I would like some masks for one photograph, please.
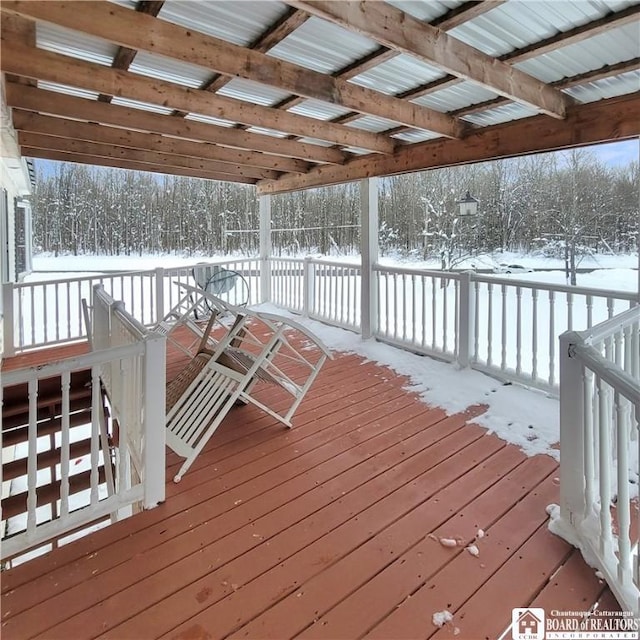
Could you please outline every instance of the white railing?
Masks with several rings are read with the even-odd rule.
[[[281,258],[271,258],[270,263],[271,282],[270,286],[271,302],[292,311],[329,324],[351,330],[359,330],[361,310],[361,270],[360,265],[312,258],[299,259]]]
[[[586,329],[637,304],[637,293],[545,284],[467,273],[452,273],[375,265],[373,269],[374,291],[370,297],[372,309],[363,311],[372,319],[374,337],[401,347],[475,368],[507,381],[519,382],[557,394],[559,365],[556,340],[562,332],[574,329]],[[182,292],[177,283],[194,284],[194,268],[204,264],[216,264],[240,273],[248,284],[250,302],[269,301],[293,312],[337,326],[357,331],[361,328],[362,282],[360,265],[316,259],[271,258],[261,281],[261,259],[251,258],[139,272],[120,273],[69,280],[5,285],[5,353],[10,356],[12,343],[15,351],[80,339],[85,335],[80,300],[90,296],[92,284],[101,283],[112,298],[124,300],[131,314],[146,326],[151,326],[174,306]]]
[[[637,304],[637,293],[545,284],[479,275],[470,272],[452,273],[375,265],[378,284],[376,337],[401,347],[434,356],[490,373],[503,380],[520,382],[557,394],[559,368],[557,354],[557,339],[562,332],[576,328],[587,329]]]
[[[164,373],[165,339],[148,332],[100,289],[96,294],[94,352],[33,368],[2,372],[2,393],[17,385],[26,387],[25,410],[29,425],[16,424],[13,432],[0,424],[0,431],[7,438],[21,429],[26,429],[25,445],[16,445],[17,454],[11,464],[24,470],[12,483],[12,494],[23,492],[26,496],[26,513],[10,521],[2,545],[2,558],[12,557],[105,518],[116,519],[121,509],[138,503],[149,509],[164,500]],[[90,414],[78,413],[72,394],[72,377],[87,373],[90,381]],[[55,400],[50,406],[56,411],[44,413],[38,409],[39,393],[42,388]],[[78,458],[78,444],[82,441],[90,441],[89,451]],[[77,492],[82,473],[90,488]],[[55,423],[55,434],[42,435],[43,430]],[[112,420],[107,421],[104,403],[106,397]],[[103,397],[101,382],[106,392]]]
[[[455,360],[458,354],[458,326],[460,289],[463,278],[462,274],[408,269],[375,265],[374,270],[377,275],[377,321],[373,334],[380,339],[404,348],[449,360]]]
[[[180,283],[195,285],[194,270],[203,265],[217,265],[239,272],[245,279],[249,289],[249,300],[255,302],[259,299],[259,259],[240,259],[189,265],[170,269],[158,268],[153,270],[110,273],[84,277],[3,284],[3,295],[5,356],[28,349],[61,344],[86,338],[86,328],[84,324],[81,301],[85,299],[90,300],[94,286],[99,283],[113,298],[124,302],[131,315],[145,326],[152,326],[172,308],[181,296]]]
[[[558,336],[566,331],[588,329],[638,304],[638,293],[519,281],[510,279],[474,275],[470,276],[473,284],[473,318],[468,321],[473,327],[473,341],[470,358],[474,368],[497,375],[502,379],[516,381],[548,391],[557,391],[559,364],[557,353]]]
[[[551,525],[552,530],[581,548],[587,560],[601,571],[622,607],[637,616],[640,612],[638,529],[631,524],[637,510],[640,444],[640,307],[635,307],[585,332],[567,332],[560,338],[561,505]]]

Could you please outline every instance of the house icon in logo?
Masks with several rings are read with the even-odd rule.
[[[536,608],[517,608],[512,610],[512,636],[513,640],[543,640],[545,633],[545,614],[544,609]]]

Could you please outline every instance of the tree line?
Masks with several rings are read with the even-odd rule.
[[[622,252],[637,250],[640,213],[638,199],[638,162],[612,169],[598,160],[587,150],[573,150],[565,152],[535,155],[389,177],[379,180],[380,244],[382,253],[394,252],[418,258],[440,258],[443,268],[449,268],[463,257],[477,253],[501,250],[528,251],[539,250],[574,261],[587,251]],[[38,174],[34,199],[34,246],[45,252],[82,254],[191,253],[202,255],[233,253],[257,254],[259,246],[258,198],[252,186],[65,163],[50,163],[54,169]],[[300,253],[339,254],[359,250],[359,184],[347,184],[272,197],[272,240],[275,254]],[[457,202],[468,190],[479,202],[477,216],[461,219]]]

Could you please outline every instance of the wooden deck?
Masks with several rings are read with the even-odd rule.
[[[600,599],[602,609],[618,609],[609,591],[573,548],[548,532],[545,506],[558,500],[558,463],[546,456],[529,457],[479,427],[469,423],[483,408],[449,416],[402,389],[406,381],[384,368],[352,355],[341,355],[326,365],[295,417],[290,431],[252,406],[236,407],[178,486],[168,481],[166,502],[2,574],[2,636],[5,640],[33,638],[169,638],[175,640],[222,638],[497,638],[510,624],[512,607],[536,606],[562,610],[586,610]],[[450,548],[439,543],[440,536],[471,543],[481,528],[486,535],[477,541],[477,558],[461,546]],[[432,622],[433,613],[446,609],[454,614],[454,620],[439,630]],[[167,477],[171,479],[182,460],[170,452],[167,457]],[[174,376],[180,364],[172,353],[169,373]]]

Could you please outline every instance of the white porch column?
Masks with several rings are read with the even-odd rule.
[[[377,178],[369,178],[360,181],[361,215],[361,236],[360,240],[362,261],[361,272],[361,333],[363,339],[371,338],[377,327],[377,277],[372,268],[378,262],[378,182]]]
[[[270,301],[271,294],[270,287],[271,278],[270,267],[270,259],[272,251],[271,240],[271,195],[260,195],[259,200],[260,253],[260,303]]]

